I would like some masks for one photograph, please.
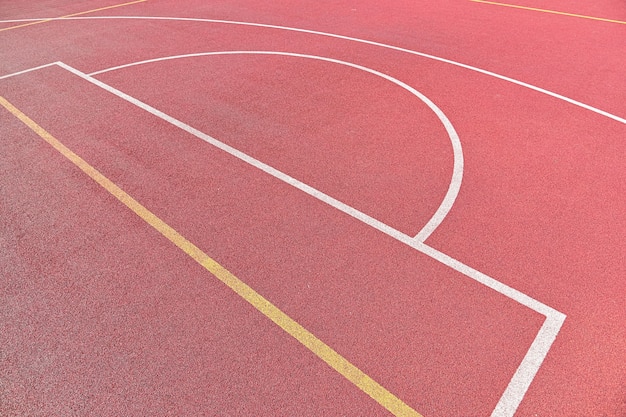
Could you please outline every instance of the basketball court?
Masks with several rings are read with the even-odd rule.
[[[144,0],[122,3],[90,0],[16,4],[0,1],[0,134],[3,149],[0,161],[0,414],[10,416],[52,415],[379,416],[624,416],[626,412],[626,281],[626,171],[625,8],[618,3],[542,2],[495,3],[480,0],[374,3],[221,2]]]

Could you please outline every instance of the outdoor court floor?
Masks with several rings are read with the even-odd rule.
[[[142,0],[121,4],[105,0],[0,1],[0,416],[577,416],[626,417],[626,7],[622,1],[512,0],[514,4],[479,0],[407,1],[260,1]]]

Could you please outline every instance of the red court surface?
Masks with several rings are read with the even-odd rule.
[[[626,104],[626,8],[618,2],[517,1],[505,4],[466,0],[437,2],[223,2],[146,0],[119,4],[102,1],[0,2],[0,416],[124,415],[185,416],[626,416]]]

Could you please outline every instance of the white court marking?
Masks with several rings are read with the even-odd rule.
[[[453,152],[453,170],[449,186],[444,198],[431,218],[422,228],[414,239],[417,241],[422,242],[432,234],[445,218],[451,209],[460,190],[463,174],[463,154],[460,139],[452,124],[442,110],[438,107],[427,97],[409,85],[393,77],[367,67],[344,61],[320,56],[285,52],[269,51],[219,51],[215,52],[209,52],[169,56],[130,63],[101,70],[88,74],[92,76],[139,65],[178,59],[222,55],[272,55],[305,58],[333,63],[350,67],[367,72],[387,80],[401,87],[417,97],[433,111],[442,123],[450,139]],[[343,204],[319,191],[315,190],[315,197],[346,213],[349,206]],[[380,230],[383,228],[382,223],[359,211],[350,207],[351,215],[367,223]],[[296,187],[304,191],[302,182]],[[287,181],[285,177],[280,179],[294,185],[291,180]],[[218,146],[223,149],[224,144]]]
[[[382,232],[476,281],[541,314],[546,317],[534,340],[503,393],[490,417],[512,417],[516,411],[558,334],[566,316],[562,313],[515,289],[504,284],[421,242],[326,195],[313,188],[238,150],[229,146],[133,97],[114,88],[62,62],[56,62],[0,77],[3,79],[56,65],[148,112],[204,141],[209,143],[275,177],[290,184],[304,192],[329,204]]]
[[[192,22],[201,22],[248,26],[283,30],[310,34],[346,40],[403,52],[456,66],[496,78],[539,92],[620,122],[626,125],[626,119],[573,99],[528,83],[493,72],[452,60],[384,43],[320,31],[276,25],[248,22],[213,19],[154,16],[82,16],[84,17],[48,18],[37,18],[6,20],[0,20],[0,23],[10,23],[29,22],[43,20],[49,21],[100,20],[118,19],[123,20],[154,20]]]
[[[534,378],[558,333],[566,317],[564,314],[462,263],[423,243],[419,235],[412,238],[376,220],[379,227],[370,225],[440,262],[539,313],[547,317],[528,351],[512,378],[491,415],[493,417],[509,417],[513,416]],[[55,18],[49,19],[50,21],[71,20],[127,19],[150,20],[190,21],[259,27],[305,33],[352,41],[399,51],[450,64],[512,83],[564,101],[625,124],[626,119],[545,89],[502,75],[447,59],[387,44],[324,32],[281,26],[255,23],[208,19],[165,17],[119,16],[91,16],[93,17]],[[58,62],[0,77],[1,79],[53,65],[57,65],[102,88],[187,131],[203,140],[211,139],[219,142],[207,135],[95,79],[61,62]],[[37,21],[42,19],[1,20],[0,23]],[[347,214],[356,213],[356,209],[346,206]],[[234,150],[242,156],[246,155]],[[270,171],[274,168],[268,167]]]

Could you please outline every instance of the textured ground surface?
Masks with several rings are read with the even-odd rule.
[[[544,323],[545,316],[463,273],[233,156],[56,64],[10,77],[5,75],[60,61],[111,86],[412,238],[434,214],[449,189],[454,157],[447,131],[425,102],[389,79],[398,80],[429,98],[448,117],[462,143],[464,164],[461,189],[451,210],[424,244],[568,316],[516,409],[495,416],[626,416],[626,186],[626,83],[626,9],[619,1],[579,2],[528,0],[519,8],[462,0],[372,2],[144,1],[117,7],[104,1],[0,2],[0,95],[167,224],[411,408],[425,416],[487,416],[493,412]],[[391,412],[258,311],[122,204],[4,107],[0,107],[0,410],[2,416],[60,415],[381,416]],[[157,20],[159,16],[260,23],[332,33],[399,47],[453,61],[446,62],[379,45],[306,32],[224,22]],[[155,58],[220,51],[257,51],[166,60],[99,73],[111,67]],[[582,103],[588,108],[454,63],[460,63],[515,79]],[[81,14],[85,19],[39,22],[16,20]],[[96,16],[143,16],[151,19],[100,19]]]

